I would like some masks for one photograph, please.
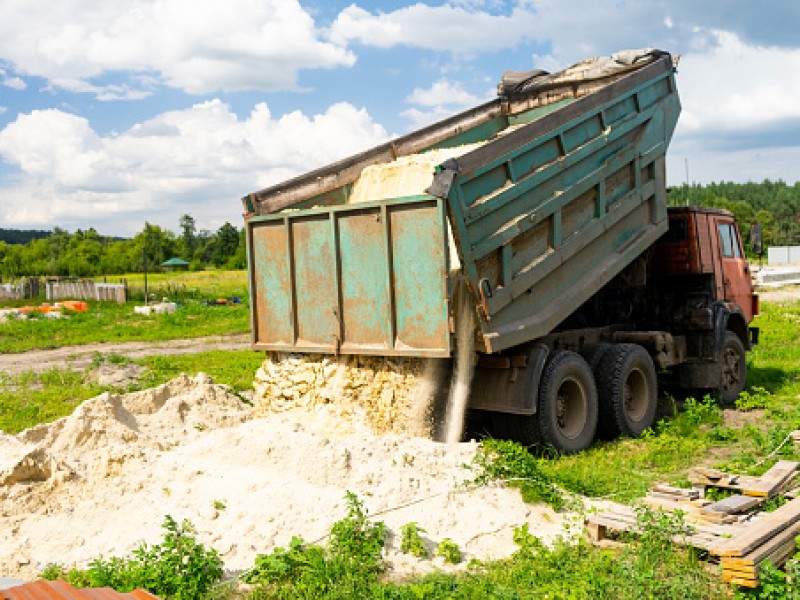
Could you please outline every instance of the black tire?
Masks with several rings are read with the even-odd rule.
[[[502,439],[506,439],[517,442],[527,447],[540,444],[537,415],[522,415],[503,413],[492,413],[492,425],[495,436]]]
[[[586,345],[581,352],[581,355],[586,361],[596,378],[596,371],[599,364],[603,357],[613,346],[610,343],[603,342],[599,343]]]
[[[718,391],[721,403],[725,405],[733,405],[745,386],[747,371],[745,348],[737,334],[731,331],[726,331],[721,358],[722,382]]]
[[[657,406],[657,385],[656,374],[652,359],[644,348],[636,344],[619,344],[612,347],[603,357],[596,370],[597,385],[600,408],[600,429],[604,436],[610,438],[621,436],[636,437],[653,425]]]
[[[567,351],[558,351],[553,354],[545,367],[539,386],[537,420],[540,443],[548,446],[563,454],[577,453],[591,446],[597,426],[598,414],[597,392],[593,376],[588,364],[579,354]]]

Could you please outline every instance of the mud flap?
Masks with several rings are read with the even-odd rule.
[[[497,412],[524,415],[536,414],[539,385],[546,361],[551,350],[544,344],[535,344],[525,353],[526,363],[525,367],[503,366],[495,367],[478,365],[475,371],[469,408]]]

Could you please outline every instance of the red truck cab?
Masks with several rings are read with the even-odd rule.
[[[724,401],[733,401],[743,388],[746,369],[744,351],[750,349],[758,341],[758,329],[750,325],[759,311],[758,295],[754,291],[750,271],[734,216],[726,210],[701,207],[669,207],[669,230],[655,246],[650,271],[655,280],[657,293],[670,298],[672,330],[685,332],[687,342],[687,363],[678,370],[682,383],[690,387],[720,389]],[[714,374],[720,370],[707,367],[709,359],[722,366],[722,382]]]

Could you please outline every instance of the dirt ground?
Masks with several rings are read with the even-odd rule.
[[[111,343],[99,343],[31,351],[15,354],[0,354],[0,370],[12,374],[31,370],[40,372],[55,368],[64,368],[83,369],[91,365],[97,353],[114,354],[133,359],[154,355],[170,355],[187,354],[217,350],[237,350],[249,348],[250,334],[232,335],[158,341]]]
[[[763,288],[758,290],[757,292],[762,302],[776,303],[781,302],[790,302],[800,300],[800,286],[793,285],[789,286],[769,288]]]

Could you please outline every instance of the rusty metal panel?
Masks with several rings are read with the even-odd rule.
[[[261,223],[249,229],[251,253],[250,271],[253,314],[253,334],[256,340],[276,344],[292,344],[294,340],[294,323],[293,319],[290,240],[288,223],[283,219]]]
[[[450,336],[448,324],[447,277],[448,246],[443,199],[424,197],[309,209],[252,218],[248,222],[250,280],[254,348],[285,351],[445,357],[450,355]]]
[[[331,218],[325,214],[292,221],[292,241],[295,275],[295,295],[297,330],[297,343],[310,347],[316,346],[325,347],[335,343],[339,336],[338,313],[338,299],[336,289],[336,273],[333,241],[331,233]]]
[[[441,204],[431,203],[426,205],[392,207],[390,213],[394,283],[393,287],[397,323],[395,345],[399,348],[435,350],[448,347],[449,335],[447,327],[447,304],[439,300],[447,296],[447,274],[443,267],[442,249],[447,248],[446,231],[441,227],[444,217]],[[420,260],[421,256],[436,257],[435,261]]]
[[[356,347],[379,351],[389,349],[392,344],[392,315],[388,248],[385,231],[386,226],[379,209],[355,210],[340,214],[338,223],[341,258],[342,305],[343,337],[342,350],[346,351]]]

